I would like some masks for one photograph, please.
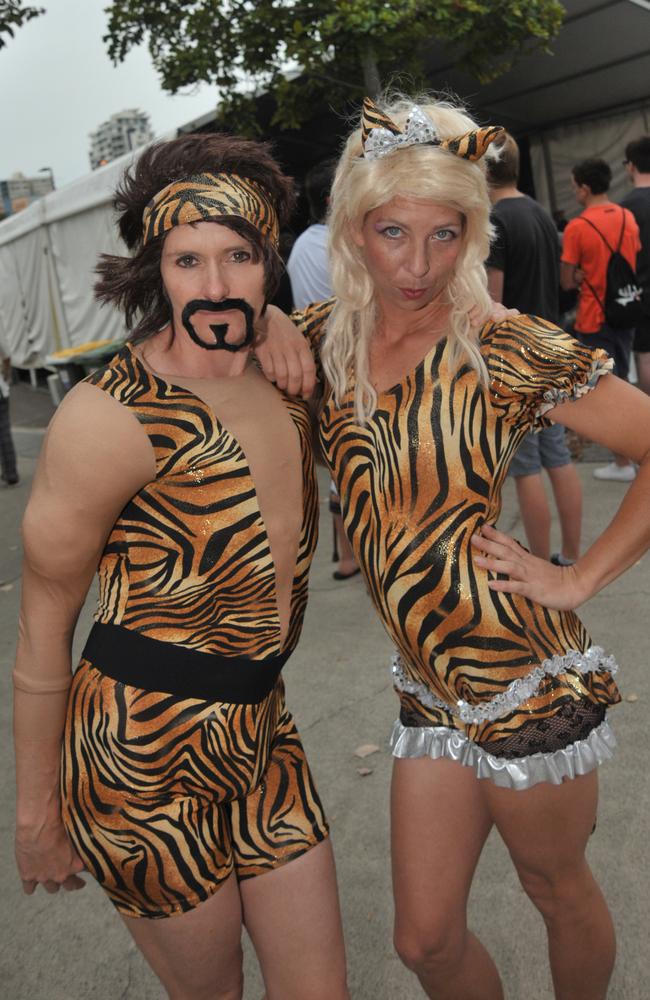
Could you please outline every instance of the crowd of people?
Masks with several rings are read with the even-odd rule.
[[[553,985],[558,1000],[604,1000],[615,960],[612,917],[584,855],[596,819],[599,767],[616,749],[608,710],[619,701],[614,657],[593,642],[574,610],[636,562],[650,545],[650,397],[627,383],[633,349],[642,388],[649,337],[650,137],[630,144],[624,154],[635,188],[625,208],[607,201],[608,167],[596,159],[575,166],[572,178],[583,212],[564,230],[562,247],[550,216],[517,188],[517,145],[499,126],[480,127],[453,102],[367,99],[332,176],[329,166],[312,175],[312,226],[293,248],[288,266],[297,311],[290,318],[271,303],[282,272],[278,241],[294,205],[294,189],[264,144],[232,137],[192,135],[150,146],[127,171],[116,195],[120,232],[130,256],[101,256],[96,295],[122,309],[131,334],[119,354],[66,395],[46,436],[25,515],[23,597],[14,677],[18,868],[25,892],[82,889],[84,870],[97,879],[172,1000],[240,1000],[243,991],[241,937],[245,925],[259,958],[268,1000],[334,1000],[348,998],[344,942],[327,818],[284,696],[281,669],[300,639],[318,512],[310,418],[334,488],[339,580],[359,572],[396,651],[389,665],[400,709],[390,740],[394,762],[390,808],[396,951],[428,996],[440,1000],[503,1000],[501,973],[466,918],[475,866],[493,827],[505,843],[524,891],[545,920]],[[608,447],[615,456],[604,477],[628,483],[619,511],[602,535],[580,554],[580,502],[563,428]],[[496,528],[508,471],[514,473],[531,551]],[[73,674],[70,649],[76,621],[95,572],[101,585],[95,623]],[[562,550],[551,554],[540,469],[548,470],[562,522]],[[578,312],[571,333],[559,327],[558,286],[578,288]],[[317,381],[318,406],[307,405]]]

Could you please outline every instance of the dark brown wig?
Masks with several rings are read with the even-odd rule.
[[[122,238],[133,256],[127,257],[101,254],[96,270],[99,278],[94,287],[96,297],[103,303],[111,303],[124,312],[127,327],[131,332],[130,340],[139,341],[157,332],[171,321],[171,310],[162,282],[160,268],[164,235],[142,246],[142,218],[145,207],[156,194],[170,183],[201,173],[233,173],[256,182],[268,192],[274,204],[281,229],[288,221],[295,201],[294,180],[285,176],[271,154],[269,144],[222,134],[189,134],[167,142],[158,142],[146,148],[134,165],[127,169],[115,195],[114,206],[118,214],[118,227]],[[229,216],[220,221],[251,243],[256,259],[264,262],[266,302],[273,296],[282,274],[283,264],[277,252],[252,224],[243,219]]]

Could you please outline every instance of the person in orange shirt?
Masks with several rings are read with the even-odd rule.
[[[634,268],[640,245],[638,226],[631,212],[610,201],[608,193],[612,177],[610,166],[603,159],[589,158],[574,166],[572,173],[572,186],[577,200],[584,208],[580,215],[569,222],[564,232],[560,281],[565,290],[579,288],[578,308],[573,333],[585,346],[604,349],[614,359],[614,373],[627,381],[634,334],[634,329],[614,329],[606,323],[603,305],[605,298],[607,269],[612,247],[618,250]],[[628,482],[635,478],[635,466],[621,455],[613,455],[613,461],[594,470],[594,478]]]

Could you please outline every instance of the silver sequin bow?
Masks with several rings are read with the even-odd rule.
[[[383,127],[373,128],[368,134],[364,147],[364,157],[369,160],[377,159],[397,149],[423,143],[439,143],[437,129],[431,121],[418,106],[414,104],[407,118],[404,131],[396,134]]]

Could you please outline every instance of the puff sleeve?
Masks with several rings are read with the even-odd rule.
[[[613,369],[613,362],[603,350],[586,347],[555,325],[535,316],[522,315],[498,324],[488,324],[481,332],[481,350],[488,369],[491,399],[494,406],[502,411],[504,419],[517,426],[536,430],[553,423],[543,415],[556,406],[570,399],[577,399],[594,387],[599,378]]]

